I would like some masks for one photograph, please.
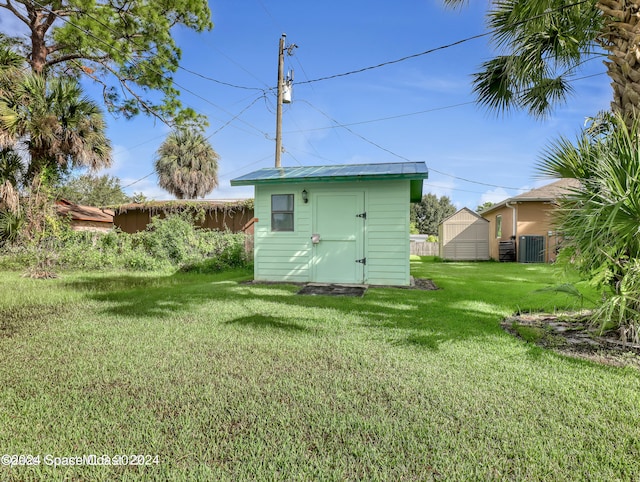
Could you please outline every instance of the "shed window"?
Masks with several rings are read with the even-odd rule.
[[[271,231],[294,231],[294,194],[279,194],[271,196]]]
[[[502,215],[497,215],[496,218],[495,230],[496,238],[501,238],[502,236]]]

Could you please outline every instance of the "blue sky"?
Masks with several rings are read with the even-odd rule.
[[[182,67],[174,77],[185,104],[208,116],[210,141],[220,156],[220,186],[207,197],[213,199],[253,197],[252,187],[230,187],[229,180],[256,169],[274,166],[275,122],[278,41],[282,33],[287,33],[287,43],[299,46],[286,59],[286,70],[294,70],[293,103],[284,106],[282,166],[418,161],[424,161],[431,171],[423,192],[449,196],[456,206],[474,208],[485,201],[499,201],[544,183],[536,179],[535,166],[543,148],[560,135],[574,138],[587,118],[610,105],[610,85],[601,62],[595,59],[586,64],[582,76],[603,73],[574,82],[575,94],[546,121],[535,120],[520,112],[497,116],[474,104],[470,76],[493,54],[487,36],[448,48],[439,48],[485,32],[486,2],[478,2],[459,10],[445,9],[438,0],[387,1],[363,0],[313,2],[281,0],[210,1],[215,28],[201,35],[180,28],[174,35],[183,52]],[[120,178],[127,193],[142,192],[152,199],[172,199],[158,186],[153,169],[154,154],[169,128],[143,116],[129,121],[107,115],[115,162],[107,172]],[[432,53],[358,73],[315,82],[308,81],[380,64],[433,49]],[[3,9],[0,26],[4,31],[11,26]],[[202,77],[235,85],[227,86]]]

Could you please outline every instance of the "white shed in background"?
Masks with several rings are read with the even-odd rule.
[[[489,222],[476,213],[465,207],[461,209],[443,221],[439,226],[440,257],[447,260],[489,260]]]

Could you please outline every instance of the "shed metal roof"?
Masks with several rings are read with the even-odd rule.
[[[233,186],[298,182],[354,181],[399,180],[404,179],[413,181],[428,179],[428,171],[424,162],[408,162],[402,163],[353,164],[349,165],[313,166],[270,168],[261,169],[229,181]]]

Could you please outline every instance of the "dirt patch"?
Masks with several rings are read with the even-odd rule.
[[[426,290],[438,290],[439,288],[435,285],[433,281],[429,279],[415,278],[414,279],[414,284],[413,288],[415,289]]]
[[[502,321],[501,325],[505,331],[515,336],[537,345],[571,357],[585,359],[613,366],[629,366],[640,369],[640,346],[621,342],[616,332],[607,332],[600,334],[599,330],[588,324],[584,313],[555,315],[541,313],[537,314],[521,314],[510,317]]]
[[[356,286],[352,285],[328,284],[315,284],[311,283],[304,286],[304,287],[296,293],[302,295],[317,295],[340,296],[362,297],[367,290],[367,286],[360,285]]]

